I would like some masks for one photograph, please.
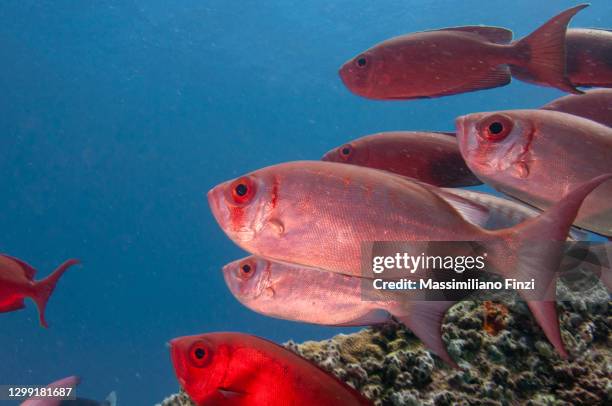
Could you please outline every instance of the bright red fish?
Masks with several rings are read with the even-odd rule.
[[[26,263],[18,259],[5,255],[0,255],[0,313],[19,310],[25,308],[24,299],[29,297],[35,301],[39,311],[40,322],[43,327],[48,327],[45,317],[45,310],[47,302],[54,290],[57,282],[67,269],[71,266],[80,262],[77,260],[71,259],[65,262],[56,269],[51,275],[44,279],[39,281],[34,281],[36,270]]]
[[[483,241],[492,242],[488,252],[490,260],[502,262],[493,265],[497,272],[507,277],[517,277],[518,269],[525,280],[528,276],[554,279],[554,273],[559,267],[562,253],[554,246],[550,251],[540,250],[535,258],[521,256],[518,249],[528,241],[564,241],[580,205],[585,197],[609,177],[600,177],[576,187],[552,208],[541,215],[510,228],[492,231],[484,229],[471,223],[438,194],[433,191],[437,188],[386,172],[357,166],[326,162],[304,162],[285,163],[265,168],[216,186],[208,194],[209,203],[216,220],[229,237],[242,248],[255,255],[278,261],[302,265],[355,276],[362,276],[361,255],[362,243],[374,241]],[[551,341],[561,354],[565,354],[558,327],[555,304],[551,301],[530,301],[528,305]]]
[[[409,34],[390,39],[378,44],[345,63],[340,69],[339,73],[345,85],[355,94],[372,99],[408,99],[443,96],[503,86],[511,81],[510,65],[518,73],[528,77],[530,82],[553,87],[572,93],[579,93],[565,75],[565,35],[567,25],[572,17],[588,5],[579,5],[565,11],[554,17],[530,35],[512,43],[512,31],[503,28],[480,26],[455,27]]]
[[[270,341],[246,334],[220,332],[177,338],[171,341],[171,356],[179,383],[197,405],[276,406],[356,406],[373,404],[358,392],[305,359],[286,349]]]
[[[455,136],[451,133],[427,132],[399,131],[395,132],[385,132],[362,137],[327,152],[321,160],[326,161],[345,163],[383,170],[410,177],[436,186],[455,187],[474,186],[482,183],[467,167],[459,150]]]
[[[612,32],[607,30],[595,29],[584,29],[568,29],[566,33],[566,73],[569,80],[574,86],[595,87],[612,87]],[[519,71],[512,68],[512,72],[515,77],[532,83],[534,79],[528,71]]]
[[[563,112],[587,118],[612,128],[612,89],[593,89],[585,92],[585,95],[569,95],[556,99],[542,107],[542,109]]]
[[[565,113],[543,110],[511,110],[491,113],[474,113],[457,119],[457,135],[462,153],[468,165],[477,176],[493,187],[520,200],[542,209],[549,207],[559,201],[569,190],[594,177],[612,171],[612,128],[581,117]],[[586,198],[576,218],[576,225],[606,236],[612,236],[612,184],[608,183]]]

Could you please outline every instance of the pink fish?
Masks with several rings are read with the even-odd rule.
[[[37,399],[33,398],[27,400],[20,405],[23,406],[116,406],[117,400],[116,392],[111,392],[108,396],[105,401],[101,402],[83,398],[75,398],[76,388],[80,383],[80,378],[76,376],[71,376],[66,378],[56,381],[46,386],[47,389],[66,389],[71,388],[71,393],[65,397],[74,398],[70,400],[66,399],[67,400],[58,399],[58,397],[50,397]]]
[[[600,177],[575,188],[553,207],[542,215],[511,228],[492,231],[486,230],[467,221],[459,212],[433,191],[433,186],[426,186],[403,177],[373,169],[335,163],[302,161],[286,163],[265,168],[216,186],[208,194],[209,203],[216,220],[228,236],[241,247],[252,254],[277,261],[298,264],[348,275],[361,276],[361,243],[373,241],[488,241],[488,251],[498,274],[515,276],[518,269],[526,276],[543,273],[552,280],[561,260],[560,247],[539,250],[537,258],[522,258],[517,248],[526,241],[564,241],[582,200],[608,177]],[[554,301],[530,301],[529,305],[546,334],[561,354],[565,354],[560,336]]]
[[[196,405],[259,406],[366,406],[373,404],[357,391],[302,357],[268,340],[242,333],[217,332],[173,339],[170,343],[172,360],[176,375],[181,385]]]
[[[227,264],[223,269],[225,281],[232,294],[244,305],[254,311],[268,316],[282,319],[316,324],[342,326],[364,326],[382,324],[390,321],[393,316],[413,331],[423,342],[426,346],[452,366],[457,366],[447,352],[441,336],[441,326],[444,313],[454,302],[431,301],[427,302],[409,301],[400,294],[388,294],[368,291],[367,301],[362,294],[363,283],[371,285],[371,281],[355,276],[350,276],[309,267],[275,262],[252,256]]]
[[[458,136],[461,151],[471,170],[486,183],[507,194],[541,209],[553,206],[568,192],[589,179],[610,172],[612,168],[612,128],[581,117],[564,113],[544,110],[516,110],[490,113],[471,114],[457,119]],[[612,236],[612,184],[605,184],[585,200],[576,219],[576,225],[606,236]]]
[[[71,376],[66,378],[56,381],[46,386],[46,388],[53,389],[72,388],[73,394],[80,382],[80,378],[76,376]],[[38,399],[29,399],[23,402],[20,406],[61,406],[63,401],[61,399],[53,398],[42,398]]]
[[[40,281],[34,281],[36,270],[26,263],[18,259],[5,255],[0,255],[0,313],[19,310],[25,308],[24,299],[28,297],[34,299],[39,311],[40,322],[43,327],[48,327],[45,317],[45,309],[49,298],[53,292],[57,282],[67,269],[73,265],[79,263],[79,260],[72,259],[65,262],[61,265],[48,277]]]
[[[569,9],[554,17],[530,35],[512,43],[512,31],[503,28],[482,26],[455,27],[409,34],[387,40],[367,50],[345,63],[339,70],[340,77],[349,90],[358,95],[372,99],[409,99],[450,95],[507,85],[511,80],[510,66],[520,75],[527,76],[531,82],[554,87],[572,93],[580,93],[565,76],[565,36],[567,24],[575,14],[588,5],[584,4]]]
[[[568,95],[555,100],[542,107],[542,109],[563,112],[587,118],[612,128],[612,89],[594,89],[586,91],[584,95]]]
[[[455,136],[451,133],[427,132],[399,131],[395,132],[385,132],[362,137],[329,151],[323,156],[322,160],[327,161],[345,163],[384,170],[413,178],[436,186],[457,187],[478,185],[482,183],[471,173],[467,167],[460,153]]]

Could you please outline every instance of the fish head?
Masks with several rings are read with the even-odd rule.
[[[275,204],[275,182],[263,171],[259,171],[219,184],[208,192],[208,202],[214,217],[226,234],[236,243],[246,249],[252,241],[269,231],[268,227],[270,214]]]
[[[344,144],[325,153],[321,159],[321,160],[330,162],[345,163],[362,166],[367,166],[369,159],[369,150],[367,145],[359,140],[354,140],[354,141]]]
[[[385,61],[383,52],[377,52],[376,47],[362,53],[349,60],[342,65],[339,70],[339,76],[346,87],[355,94],[367,98],[377,98],[379,85],[386,85],[384,71]]]
[[[204,335],[180,337],[170,341],[170,348],[172,361],[178,381],[182,387],[196,404],[209,404],[219,397],[219,389],[223,389],[223,380],[230,363],[230,352],[229,348],[208,335]]]
[[[312,220],[304,221],[302,213],[309,211],[314,203],[312,199],[312,190],[320,185],[312,185],[312,177],[309,172],[314,165],[337,165],[315,161],[295,161],[267,167],[230,181],[225,182],[212,189],[208,194],[209,203],[214,216],[220,226],[229,238],[242,248],[252,254],[272,259],[283,259],[265,252],[272,248],[278,253],[296,248],[295,242],[313,227]]]
[[[457,137],[461,153],[469,167],[479,178],[494,184],[504,180],[523,181],[529,177],[532,157],[531,145],[535,131],[535,125],[529,118],[512,111],[484,113],[476,113],[456,118]]]
[[[249,303],[253,302],[263,295],[265,298],[268,290],[272,288],[271,273],[271,262],[265,259],[259,258],[254,256],[250,256],[230,263],[223,267],[223,272],[225,281],[232,294],[242,303],[249,307]]]

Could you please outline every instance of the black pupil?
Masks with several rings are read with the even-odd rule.
[[[201,348],[197,348],[195,351],[195,354],[196,358],[200,359],[204,358],[205,354],[206,354],[205,350]]]
[[[247,274],[251,272],[251,268],[250,265],[243,265],[242,270],[243,272]]]
[[[345,155],[349,155],[350,151],[351,150],[347,147],[344,147],[342,150],[342,154]]]
[[[357,61],[358,66],[365,66],[367,61],[366,60],[366,59],[362,57],[363,58],[359,58]]]
[[[240,184],[236,186],[235,190],[237,195],[243,197],[241,196],[245,196],[248,190],[247,186],[244,184]]]
[[[489,131],[493,134],[498,134],[502,132],[503,130],[503,125],[499,122],[492,122],[489,127]]]

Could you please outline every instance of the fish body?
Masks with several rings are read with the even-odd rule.
[[[226,333],[220,332],[193,336],[176,338],[170,342],[172,359],[179,382],[193,401],[198,405],[280,406],[290,405],[299,406],[319,405],[324,406],[350,406],[369,405],[373,404],[355,390],[300,356],[270,341],[257,337],[240,333]]]
[[[457,123],[460,149],[470,169],[481,179],[498,190],[536,207],[544,209],[556,203],[570,190],[589,179],[612,171],[612,129],[588,119],[565,113],[542,110],[513,110],[491,113],[477,113],[458,118]],[[578,214],[575,224],[591,231],[608,236],[612,235],[612,185],[608,183],[599,188],[585,200]]]
[[[340,77],[349,90],[360,96],[373,99],[408,99],[443,96],[503,86],[511,82],[511,65],[519,72],[527,72],[532,82],[557,88],[574,93],[579,93],[565,76],[565,33],[567,25],[571,18],[587,5],[580,5],[567,10],[554,17],[529,36],[512,43],[512,31],[503,28],[480,26],[453,27],[404,35],[384,41],[358,55],[344,64],[339,71]]]
[[[567,54],[567,74],[569,79],[575,86],[596,87],[612,87],[612,31],[597,29],[568,29],[566,34]]]
[[[53,291],[58,280],[70,266],[79,263],[79,260],[72,259],[65,262],[61,265],[48,277],[40,281],[34,281],[34,277],[36,273],[35,269],[26,263],[18,259],[5,255],[0,255],[0,313],[19,310],[25,308],[24,299],[29,298],[33,299],[37,305],[39,312],[40,322],[43,327],[48,327],[45,317],[45,310],[47,302]]]
[[[556,99],[542,107],[542,109],[563,112],[586,118],[607,126],[612,128],[612,89],[592,89],[586,91],[584,95],[569,95]]]
[[[323,156],[322,160],[350,164],[383,170],[409,177],[437,186],[454,187],[472,186],[481,184],[480,180],[475,177],[467,167],[460,153],[454,134],[434,132],[395,131],[379,133],[362,137],[329,151]]]

